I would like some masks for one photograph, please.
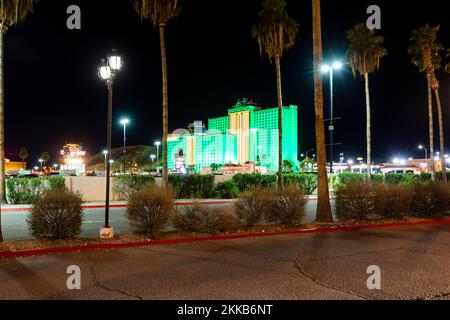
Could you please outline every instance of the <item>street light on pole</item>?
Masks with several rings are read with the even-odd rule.
[[[425,152],[426,169],[427,174],[429,170],[429,166],[428,161],[429,163],[428,155],[428,149],[422,145],[419,145],[418,148],[420,150],[424,150]]]
[[[157,153],[156,158],[157,156],[156,160],[157,158],[157,167],[159,163],[159,148],[161,144],[161,143],[160,141],[156,141],[155,144],[157,148]]]
[[[40,168],[42,172],[43,170],[43,159],[39,159],[38,161],[40,162]]]
[[[330,139],[330,174],[334,174],[333,168],[334,156],[333,152],[334,138],[334,114],[333,97],[334,93],[333,92],[334,88],[333,81],[334,71],[340,70],[343,66],[341,62],[335,62],[331,65],[324,64],[321,68],[322,73],[329,73],[330,89],[330,123],[329,127]]]
[[[106,60],[102,59],[102,64],[98,70],[98,74],[101,80],[105,81],[108,91],[108,108],[107,131],[106,175],[106,185],[105,218],[105,223],[104,228],[101,229],[100,234],[101,238],[112,238],[114,235],[113,230],[109,224],[110,195],[110,179],[111,165],[110,161],[111,151],[111,139],[112,117],[113,93],[113,85],[116,74],[122,69],[123,63],[122,57],[118,55],[117,50],[113,49],[111,53]]]
[[[121,125],[123,125],[123,173],[126,174],[126,128],[130,121],[128,121],[130,120],[125,118],[120,121]]]

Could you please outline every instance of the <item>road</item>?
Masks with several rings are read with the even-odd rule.
[[[29,233],[26,221],[29,212],[23,211],[25,212],[2,212],[2,226],[4,241],[20,241],[33,239]],[[98,237],[100,228],[104,225],[104,208],[98,208],[96,209],[88,209],[84,210],[85,218],[82,228],[81,237]],[[125,217],[125,208],[110,208],[110,223],[114,228],[116,233],[123,234],[132,232],[132,230],[129,223]],[[307,207],[307,215],[305,218],[305,222],[312,222],[315,218],[316,200],[311,200]],[[231,204],[227,205],[214,205],[211,207],[222,207],[231,206]],[[179,206],[178,209],[183,211],[183,206]]]
[[[206,242],[102,251],[91,251],[5,260],[0,262],[0,299],[215,299],[219,300],[252,299],[450,299],[450,225],[440,225],[366,230],[346,232],[308,234]],[[68,290],[66,286],[67,277],[66,270],[71,264],[81,267],[81,290]],[[368,277],[367,266],[378,265],[381,271],[381,290],[368,290],[366,283]]]

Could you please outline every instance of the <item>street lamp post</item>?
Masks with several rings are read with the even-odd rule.
[[[104,228],[101,229],[100,234],[101,238],[111,238],[114,236],[113,229],[109,224],[110,195],[110,180],[111,164],[110,160],[111,152],[111,140],[113,93],[113,87],[115,76],[121,69],[123,65],[123,59],[118,55],[117,50],[113,49],[111,54],[107,57],[106,61],[102,59],[102,64],[98,70],[99,77],[105,82],[108,90],[108,108],[107,131],[106,177],[105,216],[105,223]]]
[[[126,174],[126,130],[127,126],[129,123],[130,122],[129,119],[123,119],[119,122],[123,125],[123,173]]]
[[[43,171],[43,159],[39,159],[38,161],[40,162],[40,170]]]
[[[330,123],[329,127],[330,139],[330,172],[331,176],[334,172],[333,170],[334,154],[334,117],[334,98],[333,100],[334,92],[334,86],[333,82],[334,70],[340,70],[342,67],[342,63],[336,62],[331,65],[323,65],[321,69],[322,73],[329,73],[330,91]]]
[[[425,155],[426,167],[426,171],[428,174],[429,170],[429,164],[428,153],[428,149],[422,145],[420,145],[419,144],[418,149],[423,150],[425,151]]]
[[[160,141],[156,141],[155,144],[157,148],[156,163],[157,167],[159,164],[159,148],[161,144],[161,142]]]

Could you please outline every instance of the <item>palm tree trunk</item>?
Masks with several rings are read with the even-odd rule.
[[[431,75],[427,74],[428,96],[428,101],[429,123],[429,135],[430,153],[429,158],[430,156],[431,168],[431,177],[432,181],[435,181],[435,172],[434,151],[434,134],[433,113],[432,91],[431,84]]]
[[[438,115],[439,125],[440,147],[440,157],[442,169],[442,181],[447,184],[447,178],[445,156],[445,142],[444,137],[443,120],[442,107],[438,88],[434,89],[435,96],[437,103]]]
[[[2,31],[0,31],[0,208],[2,203],[6,203],[6,194],[5,171],[5,150],[4,141],[5,143],[4,134],[4,87],[3,50],[3,39],[4,35]],[[0,242],[3,242],[1,214],[1,209],[0,212]]]
[[[367,148],[367,177],[370,184],[371,182],[371,165],[372,161],[371,150],[371,115],[370,94],[369,79],[369,75],[367,72],[364,76],[365,80],[365,84],[366,104],[366,126]]]
[[[167,153],[168,147],[168,91],[167,60],[165,42],[165,25],[160,25],[159,29],[160,35],[160,44],[162,63],[162,70],[163,92],[163,185],[166,186],[168,185],[168,157]]]
[[[315,114],[316,146],[317,152],[318,174],[318,200],[316,216],[316,221],[321,222],[328,222],[333,220],[331,209],[329,194],[326,160],[325,132],[323,110],[323,83],[322,76],[320,72],[320,67],[322,63],[322,41],[320,0],[312,0],[313,30],[313,47],[314,69],[314,92]]]
[[[280,57],[275,58],[276,66],[277,87],[278,107],[278,125],[279,137],[278,141],[279,145],[278,152],[278,185],[280,190],[284,188],[283,164],[283,160],[282,156],[283,146],[282,123],[283,125],[282,118],[283,102],[282,95],[281,72]]]

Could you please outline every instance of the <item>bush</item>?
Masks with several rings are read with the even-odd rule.
[[[46,191],[43,197],[37,200],[33,205],[31,214],[27,217],[27,222],[31,235],[38,239],[66,239],[78,236],[81,232],[81,228],[83,221],[82,199],[80,195],[75,194],[64,188]]]
[[[239,194],[239,189],[234,181],[230,180],[226,180],[217,184],[215,189],[218,197],[224,199],[232,199],[236,198]]]
[[[40,199],[44,196],[45,192],[49,190],[56,190],[65,188],[65,181],[64,177],[49,177],[47,178],[11,178],[7,179],[7,198],[9,203],[14,204],[31,204]]]
[[[297,187],[292,185],[286,187],[282,190],[273,191],[270,195],[270,203],[267,218],[268,221],[275,222],[279,222],[285,225],[293,225],[301,222],[304,217],[306,212],[305,209],[308,201],[304,193],[300,192]]]
[[[191,175],[169,175],[169,182],[173,189],[177,198],[208,198],[212,196],[214,192],[215,175],[207,175],[193,174]]]
[[[186,232],[215,233],[235,230],[239,227],[240,223],[239,219],[233,214],[222,209],[212,209],[205,205],[200,205],[196,204],[187,208],[185,212],[176,214],[173,220],[174,227],[178,229]]]
[[[126,216],[136,231],[148,234],[156,239],[159,235],[172,215],[174,208],[175,201],[173,193],[170,189],[159,187],[155,185],[150,185],[131,195],[126,212]]]
[[[417,214],[427,216],[440,215],[444,214],[448,211],[449,207],[449,191],[448,186],[440,183],[429,182],[427,183],[417,183],[413,186],[412,193],[412,211]]]
[[[399,185],[388,185],[384,184],[382,185],[378,185],[374,187],[374,209],[376,214],[381,217],[386,218],[398,219],[402,217],[409,212],[411,203],[411,191],[407,187]]]
[[[284,180],[286,185],[292,185],[290,184],[297,186],[300,190],[309,195],[313,194],[317,188],[317,175],[313,174],[301,174],[293,173],[291,174],[285,174],[284,176]]]
[[[248,227],[252,227],[261,222],[266,214],[268,207],[269,202],[268,199],[268,194],[267,190],[258,188],[251,191],[248,191],[240,195],[239,200],[235,204],[236,213],[238,216],[244,223]]]
[[[241,192],[251,191],[251,190],[259,188],[271,188],[277,185],[277,175],[263,175],[258,173],[256,174],[238,174],[234,175],[232,179],[238,187]]]
[[[129,200],[131,195],[136,192],[146,187],[148,187],[154,184],[155,180],[153,176],[133,175],[124,175],[115,177],[114,181],[113,190],[117,196],[118,200]]]
[[[365,182],[359,181],[354,181],[341,186],[335,190],[335,206],[337,218],[342,221],[349,220],[363,220],[368,218],[375,212],[374,197],[372,186]]]

